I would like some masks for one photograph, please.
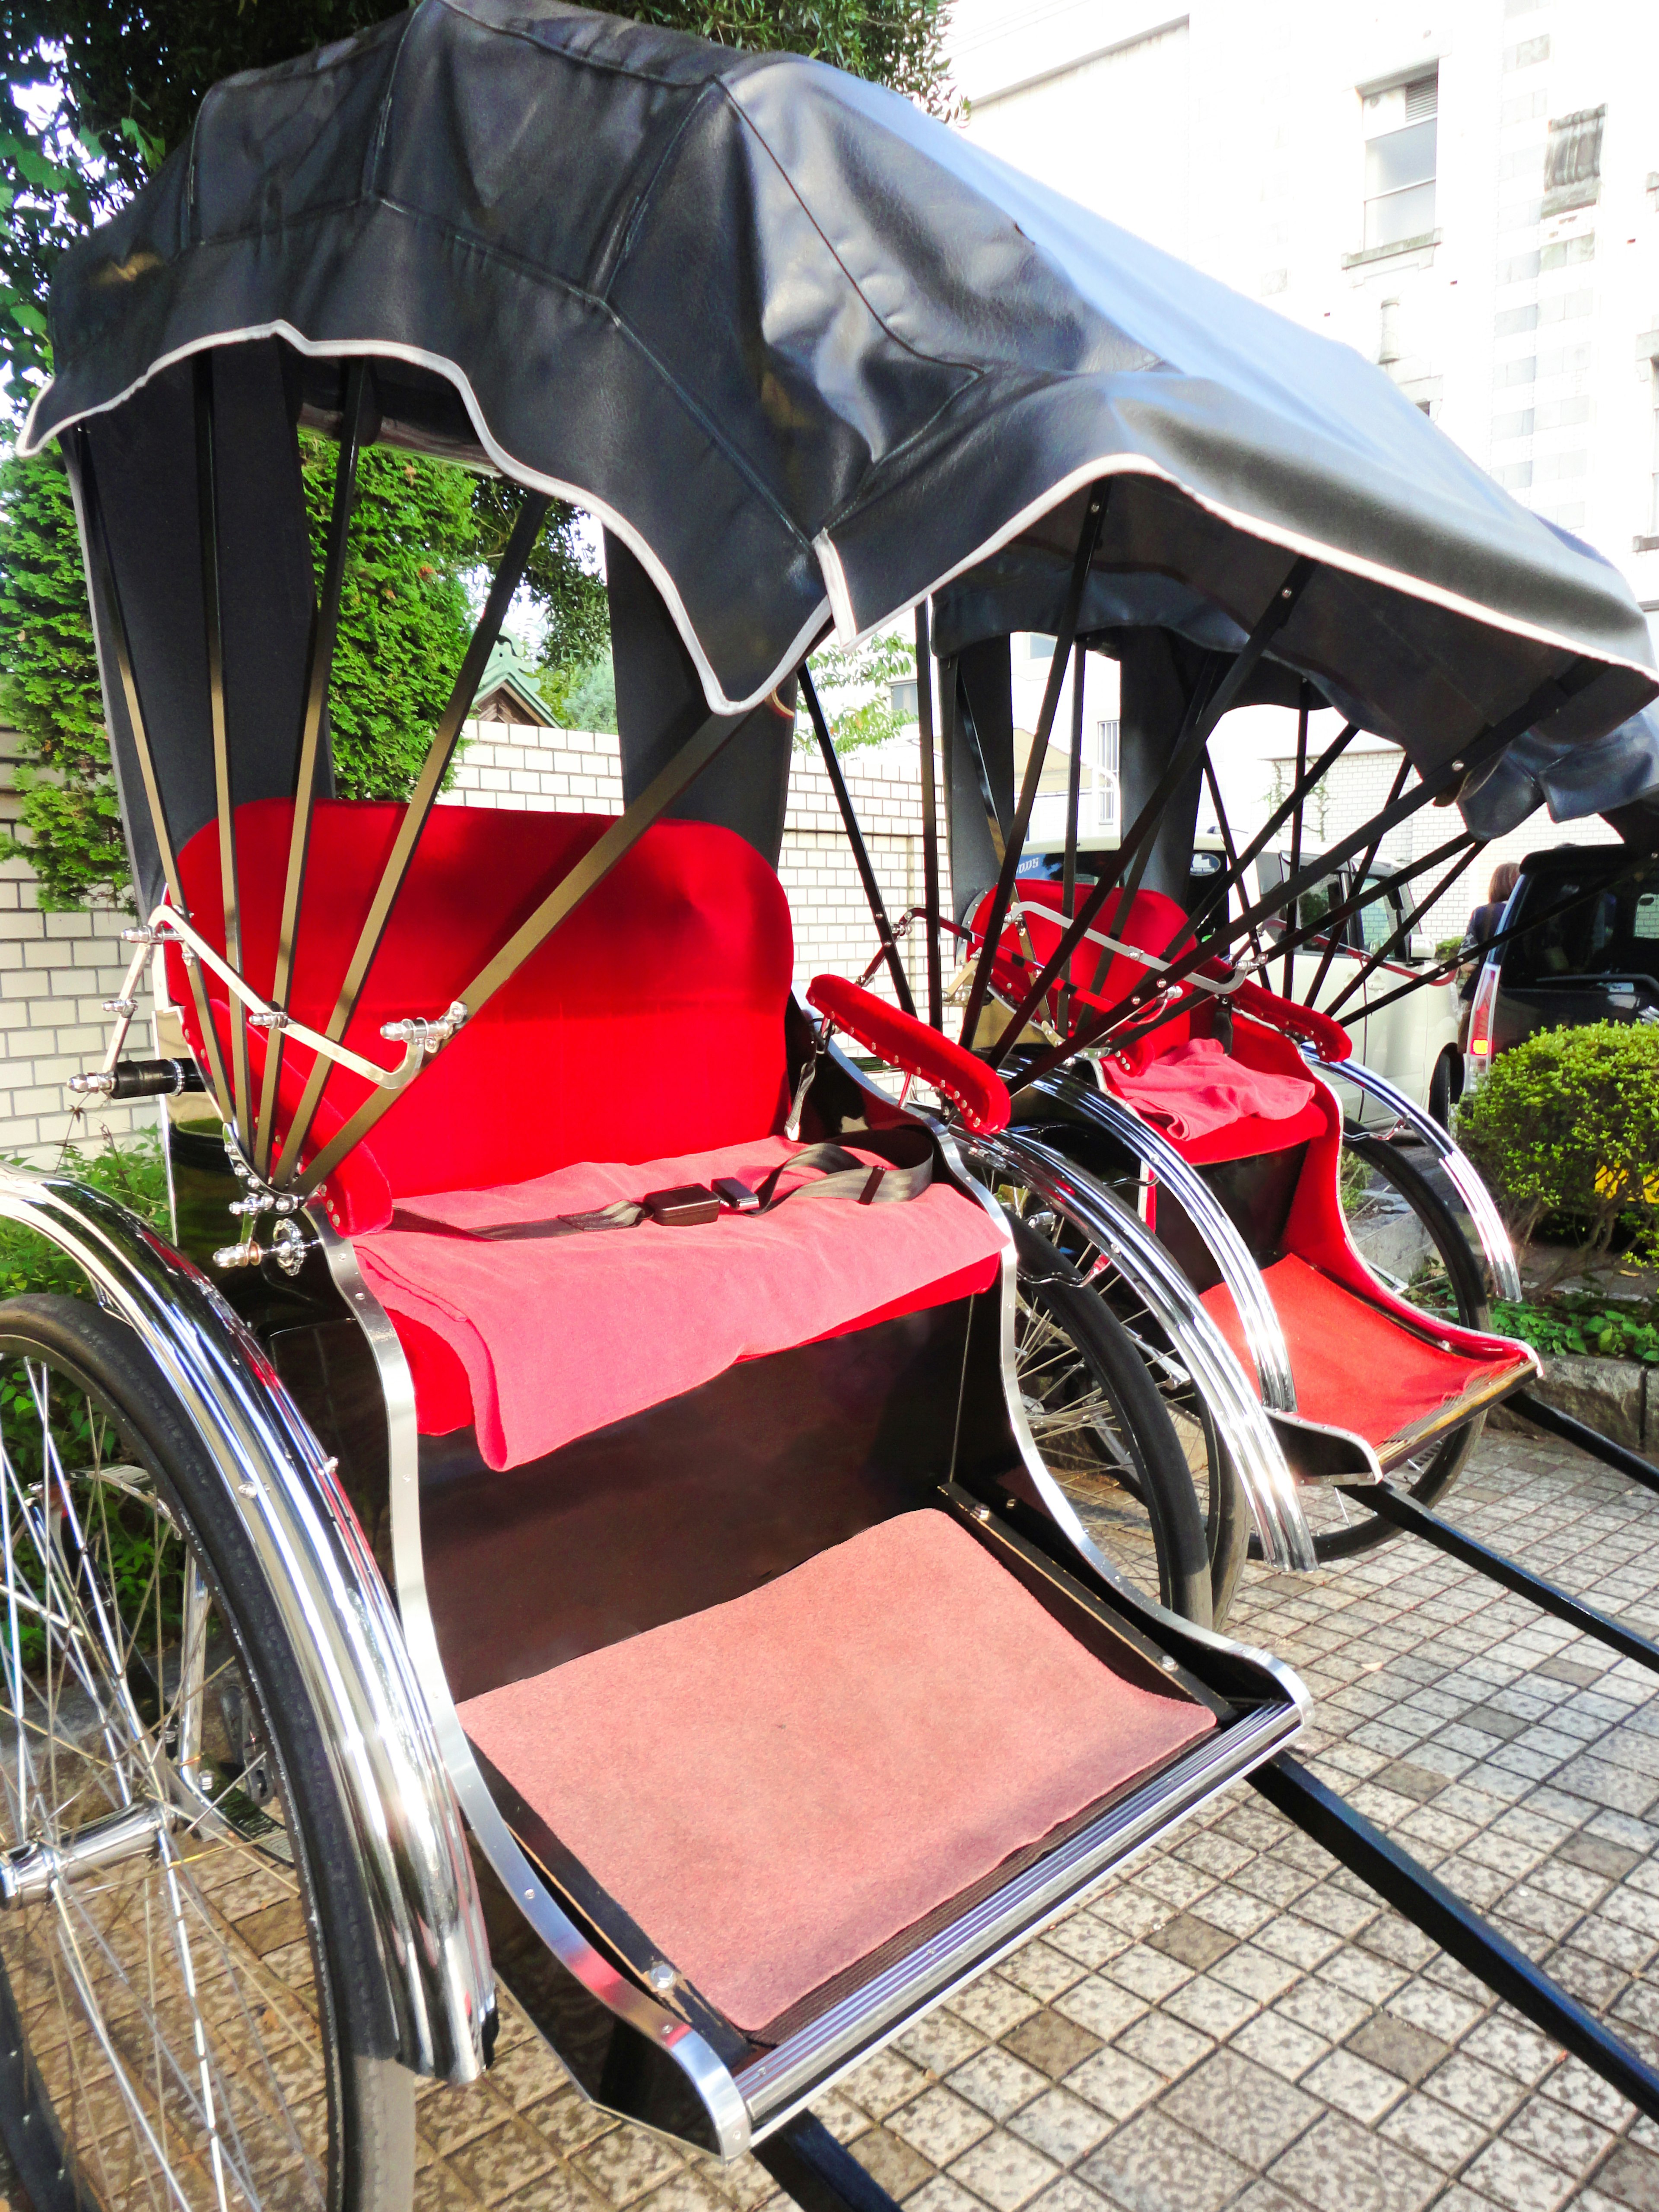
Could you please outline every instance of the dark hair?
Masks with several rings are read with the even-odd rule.
[[[1489,884],[1488,902],[1496,904],[1506,902],[1516,887],[1520,872],[1518,864],[1513,861],[1503,861],[1494,869]]]

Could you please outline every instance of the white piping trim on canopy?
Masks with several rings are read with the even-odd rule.
[[[462,398],[479,442],[501,474],[515,483],[582,507],[622,538],[648,573],[662,597],[696,668],[712,712],[722,715],[745,713],[764,703],[782,681],[793,673],[832,611],[826,598],[805,623],[780,665],[752,694],[736,701],[726,696],[698,638],[672,577],[643,535],[623,515],[585,488],[544,474],[519,462],[495,441],[465,374],[446,358],[393,341],[312,342],[283,320],[199,337],[154,361],[141,377],[103,404],[84,410],[58,426],[54,437],[81,422],[118,408],[162,371],[203,351],[277,336],[308,357],[322,359],[393,358],[429,369],[448,380]],[[34,418],[53,388],[49,382],[31,406],[17,452],[26,458],[42,449],[33,438]]]
[[[381,340],[311,342],[286,321],[280,320],[204,337],[158,358],[123,392],[58,424],[54,435],[93,416],[114,410],[162,370],[195,354],[224,345],[279,336],[310,358],[377,357],[404,360],[441,375],[460,393],[480,444],[501,473],[517,483],[583,507],[624,540],[656,583],[696,668],[712,711],[722,714],[750,712],[793,672],[830,613],[842,643],[858,644],[991,556],[1089,483],[1117,474],[1139,474],[1162,480],[1216,519],[1259,542],[1273,544],[1501,631],[1580,658],[1583,644],[1402,573],[1206,498],[1145,455],[1117,453],[1076,466],[925,587],[860,628],[838,550],[827,529],[811,541],[826,585],[826,596],[772,672],[750,696],[733,701],[725,695],[668,572],[642,535],[617,512],[584,488],[546,475],[515,460],[493,437],[466,375],[453,362],[417,348]],[[33,437],[34,419],[53,387],[48,383],[32,404],[17,450],[25,458],[40,450]],[[1596,653],[1604,666],[1626,668],[1648,678],[1659,677],[1654,664]]]

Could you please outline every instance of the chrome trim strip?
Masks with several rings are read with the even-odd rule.
[[[1263,1409],[1240,1364],[1172,1256],[1109,1188],[1048,1145],[1011,1127],[993,1139],[976,1139],[975,1148],[994,1160],[999,1156],[1047,1200],[1078,1223],[1143,1297],[1181,1352],[1232,1455],[1254,1513],[1267,1558],[1276,1568],[1310,1571],[1316,1564],[1313,1543],[1294,1480]]]
[[[1272,1410],[1294,1413],[1297,1401],[1288,1349],[1279,1318],[1258,1268],[1237,1228],[1197,1171],[1178,1152],[1162,1133],[1151,1127],[1125,1103],[1073,1073],[1055,1073],[1028,1086],[1040,1094],[1052,1097],[1104,1127],[1152,1170],[1181,1203],[1206,1244],[1233,1301],[1258,1374],[1262,1403]]]
[[[156,1362],[223,1479],[226,1501],[243,1522],[303,1671],[319,1735],[351,1820],[361,1876],[375,1906],[384,1966],[404,2064],[463,2083],[483,2072],[483,2027],[495,1999],[488,1949],[466,1841],[389,1595],[356,1516],[322,1449],[255,1339],[198,1267],[110,1198],[67,1180],[0,1169],[0,1216],[38,1231],[82,1268],[103,1307],[131,1327]]]
[[[1390,1083],[1357,1060],[1324,1062],[1310,1045],[1303,1045],[1304,1055],[1332,1078],[1352,1083],[1384,1104],[1431,1147],[1468,1208],[1492,1272],[1499,1297],[1514,1304],[1521,1301],[1522,1289],[1515,1249],[1491,1195],[1470,1159],[1432,1117]]]
[[[906,2027],[921,2004],[930,2009],[1026,1941],[1034,1929],[1297,1734],[1304,1709],[1298,1696],[1282,1705],[1264,1706],[1214,1735],[1158,1778],[1146,1784],[830,2010],[740,2071],[737,2078],[754,2118],[757,2141],[773,2132]]]
[[[571,1974],[613,2013],[672,2055],[710,2118],[722,2158],[736,2158],[750,2145],[750,2118],[730,2071],[703,2037],[637,1987],[590,1945],[547,1889],[537,1868],[519,1846],[482,1778],[450,1694],[427,1599],[420,1521],[418,1438],[412,1375],[388,1313],[364,1281],[352,1243],[320,1218],[319,1234],[332,1279],[361,1327],[380,1374],[386,1406],[393,1574],[410,1665],[421,1686],[451,1786],[479,1847],[529,1924]]]

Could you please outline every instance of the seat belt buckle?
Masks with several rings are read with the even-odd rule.
[[[712,1188],[723,1207],[738,1214],[756,1213],[762,1210],[758,1193],[736,1176],[723,1176],[714,1179]]]
[[[693,1183],[646,1193],[641,1202],[647,1217],[662,1225],[675,1226],[701,1225],[718,1219],[721,1203],[708,1186]]]

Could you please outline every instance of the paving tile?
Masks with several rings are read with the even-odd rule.
[[[1454,2172],[1467,2163],[1488,2141],[1487,2131],[1482,2126],[1426,2094],[1410,2094],[1392,2108],[1379,2124],[1379,2134],[1446,2172]]]
[[[1372,2126],[1404,2092],[1401,2078],[1358,2055],[1351,2047],[1331,2051],[1303,2077],[1303,2087],[1366,2127]]]
[[[1087,2060],[1068,2077],[1067,2087],[1074,2094],[1085,2097],[1115,2121],[1128,2118],[1164,2088],[1165,2078],[1120,2048],[1107,2048]]]
[[[556,2161],[557,2154],[552,2145],[534,2129],[516,2117],[461,2145],[450,2154],[448,2166],[484,2203],[492,2205],[542,2176]],[[611,2202],[624,2203],[627,2198],[613,2197]]]
[[[1261,2171],[1322,2116],[1320,2103],[1265,2068],[1229,2048],[1218,2050],[1176,2084],[1162,2100],[1160,2110],[1223,2149]]]
[[[860,2137],[850,2148],[860,2165],[889,2195],[902,2202],[933,2176],[933,2169],[920,2153],[884,2128],[873,2128]]]
[[[1572,2188],[1571,2179],[1506,2137],[1492,2143],[1472,2161],[1462,2177],[1469,2186],[1512,2212],[1554,2212],[1554,2208],[1565,2201]]]
[[[988,2132],[994,2124],[987,2113],[953,2088],[938,2084],[892,2113],[887,2123],[890,2131],[937,2167],[943,2167]]]
[[[1252,2178],[1249,2167],[1155,2111],[1130,2120],[1081,2166],[1081,2177],[1105,2191],[1127,2212],[1220,2212]]]
[[[1230,2045],[1286,2079],[1296,2081],[1330,2047],[1328,2042],[1274,2009],[1258,2015],[1237,2033]]]
[[[879,2121],[927,2087],[927,2072],[893,2047],[881,2052],[848,2075],[842,2084],[842,2094],[852,2102]]]
[[[1003,2046],[992,2045],[950,2075],[949,2087],[999,2122],[1041,2094],[1048,2085],[1044,2075]]]
[[[1574,2179],[1589,2172],[1614,2141],[1612,2133],[1587,2115],[1571,2111],[1554,2100],[1540,2096],[1531,2100],[1509,2120],[1504,2130],[1504,2141],[1525,2150]]]
[[[575,2163],[604,2199],[613,2207],[630,2205],[653,2186],[678,2172],[684,2162],[679,2152],[663,2140],[633,2129],[616,2129],[576,2154]]]
[[[1019,2111],[1010,2124],[1010,2130],[1063,2167],[1073,2165],[1109,2134],[1115,2123],[1094,2104],[1066,2089],[1055,2087]]]
[[[1147,1938],[1150,1946],[1194,1971],[1202,1971],[1234,1948],[1237,1938],[1210,1922],[1190,1912],[1181,1915]]]
[[[1655,2212],[1659,2206],[1659,2157],[1632,2144],[1624,2144],[1615,2150],[1595,2176],[1597,2191],[1620,2205],[1631,2208],[1631,2212]]]
[[[1018,2212],[1060,2172],[1054,2162],[1038,2149],[1000,2129],[956,2160],[951,2170],[952,2177],[998,2212]]]
[[[1118,1984],[1096,1975],[1078,1984],[1059,1999],[1054,2009],[1060,2016],[1104,2040],[1109,2040],[1148,2010],[1147,2002]]]
[[[1098,2047],[1104,2038],[1079,2021],[1057,2012],[1046,2009],[1030,2017],[1004,2039],[1005,2047],[1053,2081],[1060,2081]]]
[[[1163,2013],[1150,2013],[1123,2033],[1118,2039],[1118,2047],[1170,2079],[1183,2073],[1212,2046],[1212,2039]]]
[[[1387,2010],[1368,2019],[1347,2040],[1346,2048],[1370,2063],[1413,2086],[1449,2055],[1449,2046],[1437,2036]]]
[[[1443,2177],[1422,2160],[1337,2114],[1330,2114],[1310,2129],[1269,2169],[1268,2179],[1300,2196],[1320,2212],[1419,2212],[1442,2187]]]
[[[938,2075],[946,2074],[984,2046],[986,2038],[952,2011],[943,2008],[934,2010],[899,2039],[895,2048],[918,2065]]]

